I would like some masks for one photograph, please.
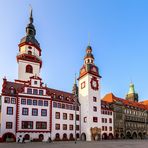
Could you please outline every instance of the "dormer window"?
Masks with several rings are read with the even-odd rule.
[[[54,94],[53,93],[53,98],[56,99],[56,95]]]
[[[63,94],[61,97],[62,101],[64,98]]]
[[[61,99],[61,95],[60,96],[59,94],[58,99]]]
[[[10,92],[11,94],[15,94],[15,89],[12,87],[10,87]]]

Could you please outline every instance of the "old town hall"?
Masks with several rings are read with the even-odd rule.
[[[101,77],[99,72],[99,68],[95,65],[93,53],[91,46],[87,46],[83,64],[80,70],[79,76],[71,88],[72,88],[72,92],[67,92],[47,87],[42,80],[40,73],[42,66],[42,61],[41,57],[44,50],[42,50],[39,43],[36,38],[36,30],[33,24],[33,15],[31,10],[29,19],[29,23],[26,28],[26,34],[20,41],[18,48],[18,53],[16,57],[18,65],[18,78],[11,82],[5,77],[3,80],[1,96],[0,125],[0,141],[4,142],[9,141],[18,141],[19,138],[22,138],[26,141],[48,141],[49,139],[57,141],[78,140],[85,140],[90,141],[95,140],[119,138],[132,138],[132,132],[127,128],[136,122],[135,120],[141,124],[137,124],[141,135],[135,131],[134,136],[136,138],[147,134],[147,112],[148,108],[146,102],[142,103],[138,103],[138,95],[132,89],[128,94],[126,100],[117,98],[113,94],[109,94],[101,100],[100,91],[100,85]],[[140,121],[132,118],[127,118],[124,113],[128,114],[131,110],[137,110],[137,112],[142,112]],[[123,127],[126,120],[127,131]],[[135,101],[131,99],[135,97]],[[132,112],[129,116],[132,117]],[[78,79],[78,87],[77,85],[77,81]]]

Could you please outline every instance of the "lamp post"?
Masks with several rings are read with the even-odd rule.
[[[75,145],[77,141],[76,132],[76,116],[77,114],[76,113],[78,104],[77,100],[78,102],[78,89],[76,81],[76,73],[75,76],[75,81],[72,92],[73,92],[74,101],[75,111]]]

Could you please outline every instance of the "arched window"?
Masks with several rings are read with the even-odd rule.
[[[30,139],[30,135],[29,134],[25,134],[24,137],[25,140],[29,140]]]
[[[28,51],[28,54],[31,55],[32,55],[32,51]]]
[[[59,132],[58,134],[57,132],[55,136],[58,140],[60,137]]]
[[[27,65],[26,68],[26,73],[33,73],[33,67],[31,65]]]

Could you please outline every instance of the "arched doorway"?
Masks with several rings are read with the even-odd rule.
[[[58,133],[56,133],[55,138],[56,141],[60,141],[60,134]]]
[[[16,140],[16,138],[14,134],[9,132],[7,133],[5,133],[2,137],[3,141],[6,142],[15,142]]]
[[[113,134],[111,133],[109,133],[109,136],[108,136],[110,140],[113,139]]]
[[[137,133],[135,131],[132,135],[132,139],[137,139]]]
[[[74,139],[73,134],[71,132],[69,140],[73,141]]]
[[[128,131],[126,134],[126,138],[129,139],[133,138],[131,137],[131,133]]]
[[[86,134],[84,133],[81,134],[81,139],[82,141],[86,141]]]
[[[44,135],[42,134],[39,135],[39,140],[42,141],[43,141],[44,137]]]
[[[30,135],[29,134],[25,134],[24,136],[24,140],[30,140]]]
[[[103,133],[102,135],[102,139],[105,140],[107,139],[107,133]]]
[[[143,136],[144,139],[148,137],[146,137],[146,131],[145,133],[144,131]]]
[[[116,132],[115,138],[118,139],[119,138],[119,134],[117,133]]]
[[[66,141],[68,140],[67,135],[65,132],[63,135],[63,140]]]
[[[121,139],[125,139],[125,137],[123,133],[121,133],[121,137],[120,135]]]
[[[76,136],[77,139],[81,138],[80,137],[79,133],[77,133]]]
[[[138,138],[141,139],[142,139],[142,133],[140,131],[138,134]]]

